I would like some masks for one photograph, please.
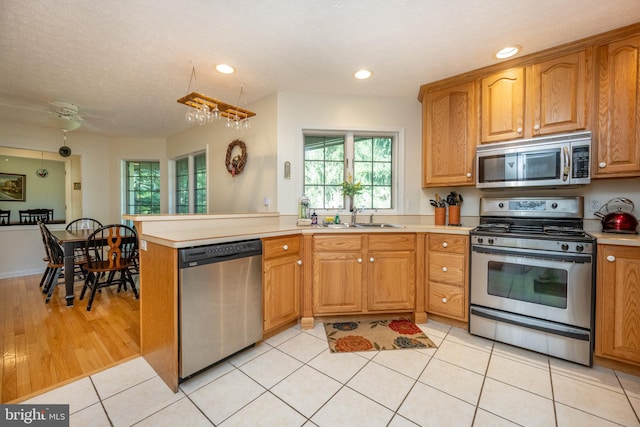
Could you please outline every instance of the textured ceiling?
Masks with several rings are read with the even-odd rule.
[[[417,97],[419,85],[494,63],[493,52],[508,44],[524,45],[523,55],[640,21],[640,0],[627,0],[235,0],[127,1],[105,0],[0,0],[0,118],[48,126],[48,114],[38,110],[51,110],[48,101],[60,100],[77,104],[86,122],[80,130],[104,135],[148,137],[166,137],[188,128],[182,119],[186,108],[175,101],[187,93],[192,64],[196,67],[199,91],[231,103],[237,103],[241,83],[248,103],[280,91],[368,96]],[[239,71],[230,77],[216,73],[212,67],[221,61],[235,65]],[[366,81],[356,81],[351,74],[360,67],[372,68],[374,76]]]

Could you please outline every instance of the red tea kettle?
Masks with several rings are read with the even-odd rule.
[[[635,233],[638,225],[638,220],[632,214],[634,208],[634,204],[630,199],[618,197],[610,200],[597,212],[595,212],[595,215],[601,218],[602,226],[602,231],[614,233]]]

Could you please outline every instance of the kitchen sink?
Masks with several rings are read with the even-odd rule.
[[[403,228],[403,226],[395,224],[387,223],[358,223],[351,225],[352,227],[361,228]]]

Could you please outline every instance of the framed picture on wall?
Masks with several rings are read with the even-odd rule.
[[[6,173],[0,173],[0,201],[26,201],[26,175]]]

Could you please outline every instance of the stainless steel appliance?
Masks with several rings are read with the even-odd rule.
[[[480,223],[471,233],[471,264],[469,333],[481,336],[586,365],[591,366],[594,340],[595,268],[595,239],[583,231],[583,197],[519,198],[482,198],[480,202]]]
[[[262,247],[260,239],[181,249],[179,249],[179,378],[184,379],[231,355],[252,345],[262,339],[263,320],[262,311],[262,274],[261,261]]]
[[[586,131],[499,143],[478,146],[476,150],[476,188],[531,187],[581,185],[590,183],[590,174],[591,132]]]

